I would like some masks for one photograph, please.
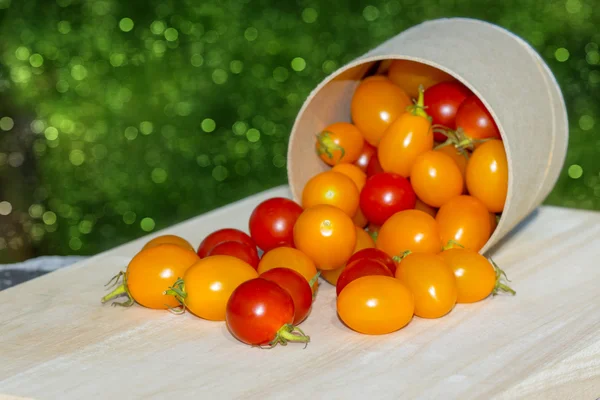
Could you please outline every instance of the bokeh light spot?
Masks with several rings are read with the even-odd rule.
[[[11,203],[7,201],[1,201],[0,204],[0,215],[6,216],[10,214],[11,213],[13,208],[12,207]]]
[[[260,139],[260,133],[257,129],[253,128],[250,128],[246,133],[246,137],[248,141],[254,143],[259,141]]]
[[[375,21],[378,17],[379,17],[380,13],[378,8],[372,5],[368,5],[363,9],[363,13],[362,14],[365,20],[369,22]]]
[[[165,31],[166,27],[163,21],[153,21],[150,27],[152,33],[156,35],[160,35],[161,34]]]
[[[170,42],[173,42],[177,40],[179,35],[178,31],[174,28],[167,28],[164,33],[165,39]]]
[[[560,62],[564,62],[568,60],[570,56],[570,55],[569,51],[565,48],[561,47],[562,48],[558,48],[555,52],[555,59]]]
[[[153,125],[151,122],[147,121],[142,121],[140,124],[140,130],[143,135],[148,135],[152,133],[153,131]]]
[[[130,126],[125,129],[124,134],[125,138],[130,141],[135,140],[138,134],[138,130],[136,127]]]
[[[313,8],[308,7],[310,8],[306,8],[303,10],[301,15],[304,22],[309,23],[313,23],[317,20],[318,16],[318,12]]]
[[[151,177],[152,181],[158,184],[163,183],[167,180],[168,175],[166,171],[164,169],[160,168],[156,168],[152,170]]]
[[[71,69],[71,75],[75,80],[79,80],[80,81],[86,78],[87,76],[87,69],[82,65],[76,64],[78,65],[74,65]]]
[[[68,34],[71,30],[71,26],[70,22],[66,21],[63,20],[58,23],[57,28],[60,34]]]
[[[142,230],[148,232],[152,231],[155,227],[155,222],[152,218],[148,217],[144,217],[140,222],[140,226]]]
[[[119,23],[119,28],[124,32],[130,32],[134,27],[134,22],[131,18],[125,17],[126,18],[122,18]]]
[[[215,69],[212,74],[212,81],[219,85],[226,83],[228,79],[228,74],[225,70],[221,69]]]
[[[595,125],[595,121],[593,117],[589,115],[584,115],[579,118],[579,126],[582,130],[587,131],[593,129],[594,125]]]
[[[294,71],[298,72],[303,71],[306,67],[306,62],[303,58],[299,57],[295,57],[291,62],[291,66]]]
[[[228,176],[229,173],[227,168],[224,166],[220,165],[213,167],[212,174],[213,178],[217,181],[221,182],[225,180]]]
[[[582,177],[583,173],[583,169],[580,165],[576,164],[574,164],[568,167],[568,174],[570,178],[574,179],[578,179]]]
[[[52,225],[56,223],[57,219],[57,215],[53,212],[51,211],[47,211],[43,213],[42,219],[45,225]]]
[[[76,237],[71,237],[69,241],[69,247],[73,250],[80,250],[83,244],[80,238]]]
[[[85,155],[83,151],[78,149],[77,149],[70,151],[69,158],[70,162],[75,166],[79,166],[83,164],[85,161]]]
[[[36,67],[37,68],[42,66],[44,61],[43,57],[39,54],[38,55],[37,53],[30,56],[29,61],[32,67]]]
[[[130,225],[132,225],[136,220],[136,216],[135,212],[131,211],[127,211],[123,214],[122,218],[124,223]]]
[[[232,60],[230,63],[230,71],[235,74],[239,74],[243,71],[243,67],[244,65],[242,61],[238,60]]]
[[[12,118],[7,116],[0,118],[0,130],[7,131],[11,130],[14,126],[14,122]]]
[[[201,123],[201,127],[203,131],[208,133],[213,132],[216,128],[216,123],[213,119],[209,118],[205,118]]]
[[[250,27],[246,29],[244,33],[244,36],[247,41],[253,41],[257,39],[258,37],[258,31],[257,29],[253,27]]]

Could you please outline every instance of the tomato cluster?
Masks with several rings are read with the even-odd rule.
[[[310,178],[302,190],[300,204],[285,198],[270,198],[255,206],[248,218],[248,231],[225,227],[206,235],[196,248],[179,236],[163,235],[149,241],[115,280],[122,283],[102,299],[103,303],[125,294],[128,300],[114,305],[130,305],[136,302],[148,308],[165,309],[180,313],[187,311],[204,320],[224,321],[233,337],[252,346],[268,346],[311,340],[297,326],[309,317],[319,285],[319,276],[336,287],[338,317],[351,329],[366,334],[386,334],[405,327],[413,317],[438,318],[448,314],[456,304],[477,302],[500,290],[515,293],[502,282],[503,273],[494,263],[478,253],[490,237],[504,206],[508,183],[508,169],[503,143],[491,114],[471,91],[445,73],[417,63],[393,61],[387,74],[367,77],[358,85],[350,105],[351,122],[335,122],[316,135],[315,153],[329,169]]]

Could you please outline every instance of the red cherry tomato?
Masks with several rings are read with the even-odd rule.
[[[457,112],[455,121],[457,128],[462,128],[466,135],[473,139],[481,139],[490,138],[501,139],[499,131],[491,115],[485,106],[476,95],[472,95],[463,101]]]
[[[416,195],[411,185],[407,179],[397,174],[383,172],[369,177],[360,195],[360,207],[368,221],[377,225],[381,225],[390,217],[397,212],[414,208],[416,201]]]
[[[379,173],[384,172],[384,171],[379,161],[379,159],[377,153],[374,153],[370,159],[366,169],[366,173],[368,177]]]
[[[295,334],[293,323],[295,313],[293,300],[286,290],[274,282],[261,278],[255,278],[240,284],[233,292],[227,303],[226,312],[226,323],[229,330],[237,339],[247,344],[260,346],[265,345],[274,346],[279,343],[285,344],[289,341],[308,342],[309,336]]]
[[[255,247],[251,247],[245,244],[240,242],[231,241],[227,241],[218,244],[214,247],[208,252],[207,256],[218,255],[227,255],[235,257],[251,265],[254,269],[258,269],[259,259],[258,253]]]
[[[350,265],[353,262],[362,259],[367,259],[376,260],[380,262],[388,268],[392,274],[395,274],[396,268],[396,264],[392,258],[388,254],[381,250],[376,248],[365,248],[353,254],[348,261],[346,265]]]
[[[206,257],[209,251],[219,244],[226,241],[234,241],[243,243],[251,247],[256,247],[255,243],[249,235],[237,229],[231,228],[224,228],[211,233],[201,242],[198,248],[197,253],[200,258]]]
[[[293,201],[285,198],[271,198],[260,203],[253,211],[249,220],[249,230],[252,238],[260,249],[266,252],[276,247],[284,246],[293,247],[293,227],[297,219],[303,210],[302,207]]]
[[[376,155],[377,151],[375,147],[371,145],[367,142],[365,142],[362,149],[361,153],[358,158],[354,164],[358,166],[363,172],[367,173],[367,168],[371,159],[373,155]]]
[[[442,82],[428,88],[424,93],[424,102],[427,114],[432,118],[432,124],[437,124],[442,125],[451,129],[455,129],[456,125],[455,120],[458,109],[461,104],[471,93],[469,89],[459,82],[455,81],[449,82]],[[443,134],[436,132],[433,139],[443,143],[447,138]]]
[[[345,287],[348,284],[354,280],[364,276],[379,275],[392,277],[393,275],[385,265],[376,259],[367,259],[363,258],[347,264],[337,281],[336,288],[336,293],[338,296]]]
[[[296,325],[305,320],[311,310],[313,298],[313,293],[311,288],[304,277],[300,273],[288,268],[274,268],[259,275],[259,277],[276,283],[288,292],[292,298],[295,310],[293,324]]]

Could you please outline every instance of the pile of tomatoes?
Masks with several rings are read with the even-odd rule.
[[[316,135],[315,151],[329,169],[312,177],[303,188],[300,204],[285,198],[272,198],[259,203],[249,216],[248,233],[232,228],[223,228],[206,236],[196,248],[179,236],[163,235],[147,243],[115,280],[119,285],[101,301],[106,302],[124,294],[128,299],[120,305],[140,304],[146,307],[191,313],[206,320],[225,321],[231,334],[242,342],[260,347],[311,340],[298,326],[309,316],[319,285],[319,276],[336,287],[338,316],[348,328],[366,334],[387,334],[403,328],[414,318],[439,318],[449,313],[457,303],[474,303],[500,291],[515,292],[502,281],[507,278],[500,268],[479,253],[491,235],[504,206],[508,184],[508,168],[503,143],[494,120],[481,101],[463,85],[437,69],[406,61],[393,61],[387,73],[362,79],[351,101],[352,122],[335,122]]]

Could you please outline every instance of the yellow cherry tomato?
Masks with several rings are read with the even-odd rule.
[[[337,298],[337,311],[340,318],[348,327],[360,333],[372,335],[379,335],[391,333],[400,329],[407,325],[412,319],[415,307],[413,295],[408,288],[397,279],[389,276],[373,275],[359,278],[346,285]]]
[[[440,255],[446,262],[454,272],[456,278],[457,288],[457,303],[473,303],[484,299],[492,293],[496,284],[496,272],[492,264],[483,256],[475,251],[457,248],[453,248],[441,252]]]
[[[345,122],[338,122],[328,126],[321,132],[317,135],[316,148],[316,152],[323,161],[329,165],[333,166],[339,163],[351,163],[357,160],[361,154],[364,143],[363,135],[353,124]]]
[[[342,163],[337,165],[332,168],[332,171],[338,172],[343,174],[350,178],[355,184],[360,192],[365,185],[367,178],[366,173],[362,171],[359,167],[353,164]]]
[[[406,60],[394,60],[390,66],[388,73],[389,79],[404,90],[411,98],[417,98],[419,87],[421,85],[426,89],[438,83],[455,80],[452,76],[434,67],[418,62]]]
[[[351,100],[351,114],[352,120],[356,126],[362,133],[366,141],[372,145],[377,146],[387,127],[404,112],[407,107],[411,105],[410,97],[399,87],[395,85],[385,77],[381,76],[379,77],[366,79],[359,84]]]
[[[408,255],[398,264],[395,276],[408,287],[413,294],[415,299],[415,315],[424,318],[438,318],[443,316],[450,312],[456,304],[457,298],[457,287],[455,275],[450,267],[440,255],[428,253],[412,253]]]
[[[195,249],[188,241],[181,237],[176,235],[166,234],[168,235],[163,235],[156,237],[149,241],[144,245],[143,249],[145,249],[157,246],[161,244],[174,244],[179,246],[190,250],[195,251]]]
[[[321,204],[305,209],[296,222],[293,230],[295,247],[313,260],[318,268],[322,270],[336,269],[344,265],[352,254],[356,244],[356,228],[351,218],[340,209],[334,206]]]
[[[490,212],[498,213],[503,211],[508,189],[508,164],[502,140],[491,140],[480,145],[473,153],[468,161],[466,175],[466,182],[469,193],[483,202],[483,203]]]
[[[451,247],[457,243],[465,248],[478,251],[483,247],[488,240],[491,234],[490,221],[489,213],[481,201],[474,197],[466,195],[462,195],[453,198],[442,206],[438,211],[436,218],[442,242],[445,247],[452,240]]]
[[[332,205],[344,211],[348,216],[353,217],[357,212],[359,205],[359,192],[357,187],[351,178],[341,173],[330,170],[318,174],[314,176],[308,181],[303,190],[302,197],[302,207],[306,209],[316,205],[323,204]]]
[[[301,251],[295,248],[287,247],[277,247],[264,253],[259,263],[257,271],[261,274],[269,270],[282,267],[291,269],[299,273],[309,282],[317,275],[317,269],[314,262],[305,254]],[[312,288],[314,293],[318,286],[318,281],[316,281]]]
[[[451,157],[454,161],[458,167],[464,180],[466,179],[466,170],[468,159],[452,145],[441,147],[435,150],[441,153],[443,153]],[[465,188],[466,190],[466,185]]]
[[[376,247],[393,257],[400,256],[407,251],[415,252],[438,253],[442,250],[442,244],[436,220],[430,215],[420,210],[405,210],[395,214],[386,221],[380,228],[377,235]]]
[[[187,309],[200,318],[217,321],[225,321],[226,306],[231,294],[241,283],[258,277],[257,271],[247,263],[233,256],[221,255],[215,255],[203,258],[187,269],[183,279],[186,296],[184,300]]]
[[[428,151],[417,157],[411,169],[410,179],[413,189],[418,197],[424,202],[433,207],[440,207],[454,197],[458,196],[463,192],[464,182],[461,172],[455,162],[449,155],[436,151]]]

